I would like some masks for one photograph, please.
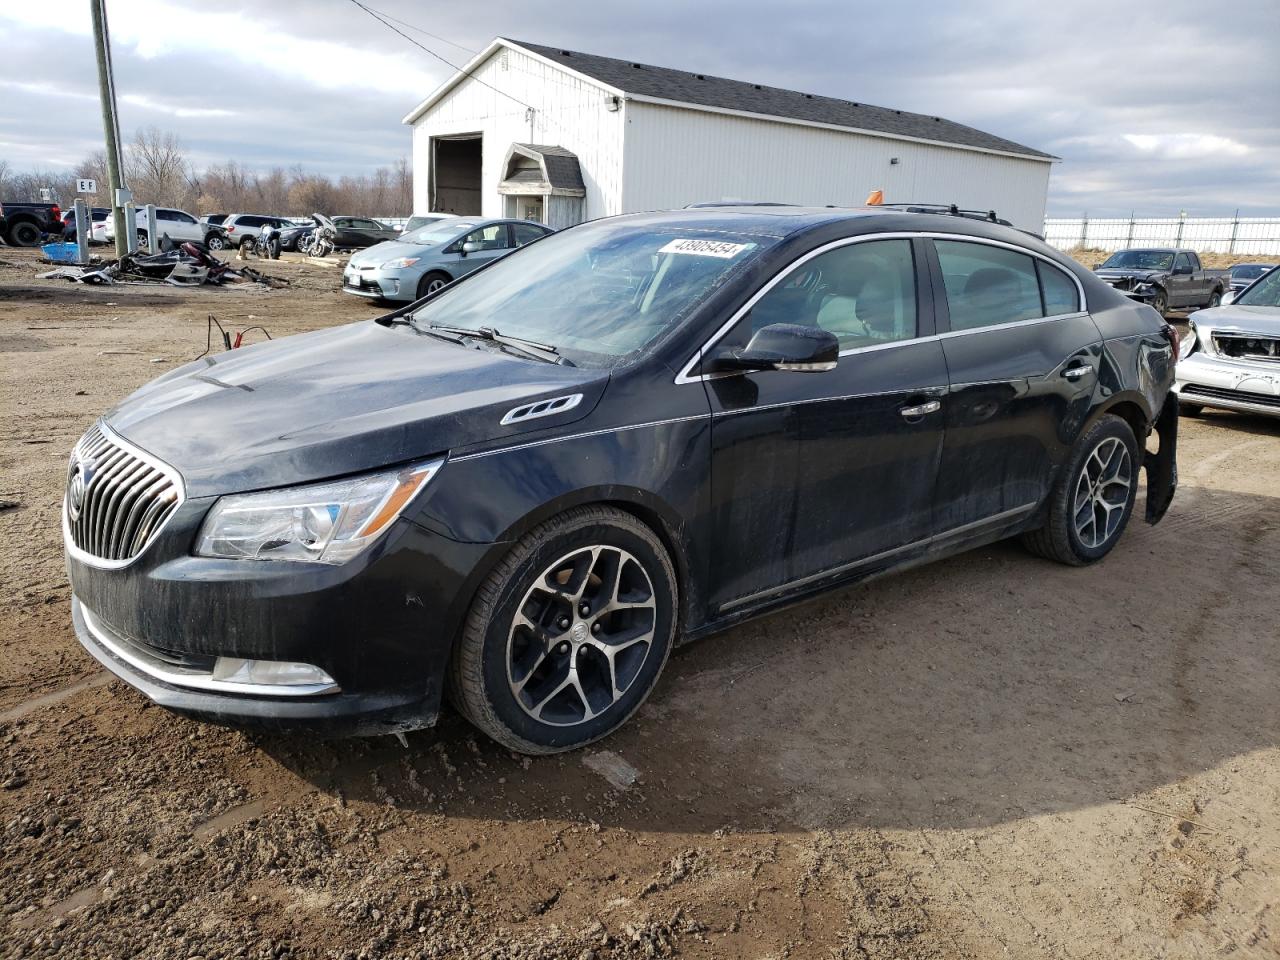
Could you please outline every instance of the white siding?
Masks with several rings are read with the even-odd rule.
[[[623,111],[611,112],[605,108],[605,90],[517,50],[499,49],[472,72],[476,79],[465,79],[416,121],[413,128],[414,213],[428,213],[430,137],[472,133],[483,133],[482,215],[496,217],[504,216],[504,203],[496,188],[502,176],[501,165],[512,142],[559,145],[579,155],[586,190],[586,217],[593,218],[621,212]],[[497,88],[536,108],[531,128],[524,106],[491,88]]]
[[[993,210],[1019,227],[1039,232],[1043,227],[1050,163],[832,130],[630,101],[625,104],[626,121],[624,212],[680,207],[691,202],[731,198],[811,204],[861,205],[872,190],[883,189],[886,202],[956,203],[963,207]]]

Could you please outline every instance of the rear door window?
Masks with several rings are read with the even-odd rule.
[[[514,241],[514,246],[518,247],[538,239],[545,235],[546,231],[534,225],[525,223],[516,223],[511,225]]]
[[[955,331],[1007,324],[1045,316],[1040,293],[1040,285],[1034,257],[1005,248],[965,241],[934,240],[943,277],[950,319],[950,329]]]

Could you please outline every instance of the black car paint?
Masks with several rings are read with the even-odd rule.
[[[1173,363],[1167,328],[1149,308],[1136,304],[1037,239],[990,223],[912,213],[753,209],[652,215],[657,223],[681,222],[782,238],[639,359],[609,371],[556,366],[442,342],[405,325],[357,324],[207,358],[147,385],[106,416],[117,433],[181,470],[189,497],[152,547],[123,569],[105,570],[68,556],[73,594],[125,635],[157,638],[192,651],[318,663],[342,685],[343,694],[298,703],[195,693],[141,678],[79,632],[94,655],[168,706],[214,719],[313,726],[354,733],[406,729],[431,723],[439,707],[443,669],[476,587],[514,541],[541,521],[578,504],[619,504],[650,524],[670,548],[681,582],[681,634],[695,638],[825,589],[1031,529],[1043,518],[1049,489],[1076,436],[1108,410],[1133,423],[1141,446],[1157,416],[1169,431]],[[950,338],[940,273],[927,236],[916,239],[920,339],[885,350],[849,354],[829,373],[758,372],[674,382],[706,341],[769,280],[802,255],[835,240],[893,232],[970,236],[1014,245],[1052,261],[1081,280],[1089,313]],[[202,518],[218,495],[329,478],[442,454],[448,462],[382,541],[347,565],[213,560],[190,555]],[[521,402],[580,392],[585,400],[566,414],[503,428],[502,413]],[[1160,456],[1149,458],[1149,521],[1158,520],[1173,493],[1172,442],[1162,438]],[[899,410],[924,398],[938,398],[943,411],[910,421]],[[1064,367],[1088,360],[1096,371],[1080,381],[1061,377]]]

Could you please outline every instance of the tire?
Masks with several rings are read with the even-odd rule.
[[[1179,398],[1178,409],[1180,415],[1194,418],[1201,417],[1204,407],[1200,404],[1190,403]]]
[[[1221,306],[1222,296],[1222,291],[1216,289],[1211,296],[1208,303],[1204,309],[1211,309]]]
[[[1151,305],[1163,319],[1167,316],[1169,304],[1168,303],[1168,296],[1166,291],[1160,290],[1151,301]]]
[[[227,246],[226,240],[219,234],[211,234],[206,237],[205,246],[212,251],[225,249]]]
[[[417,300],[437,291],[450,282],[452,278],[440,271],[433,271],[426,274],[420,279],[417,289]]]
[[[1140,463],[1137,444],[1132,428],[1120,417],[1108,414],[1102,417],[1078,439],[1050,497],[1048,520],[1043,527],[1024,535],[1023,542],[1033,553],[1068,565],[1081,566],[1096,562],[1111,552],[1123,533],[1134,508]],[[1127,487],[1120,487],[1121,476],[1127,481]],[[1112,477],[1099,485],[1097,480]]]
[[[41,230],[35,223],[28,221],[19,221],[10,226],[6,238],[9,244],[16,247],[32,247],[39,243],[41,235]]]
[[[584,746],[613,732],[637,710],[654,687],[672,647],[677,627],[678,587],[673,564],[656,533],[634,516],[608,506],[577,507],[536,527],[520,539],[479,586],[451,659],[448,682],[450,700],[468,720],[498,743],[524,754],[550,754]],[[626,607],[609,609],[613,603],[627,603]]]
[[[144,230],[139,230],[136,235],[137,245],[137,250],[140,252],[149,249],[149,240],[147,232]]]

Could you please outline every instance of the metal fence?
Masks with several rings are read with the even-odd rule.
[[[1207,252],[1247,255],[1280,254],[1280,218],[1188,218],[1184,217],[1164,218],[1090,219],[1086,217],[1045,219],[1045,237],[1050,244],[1063,250],[1080,247],[1110,251],[1135,246],[1179,246]]]

